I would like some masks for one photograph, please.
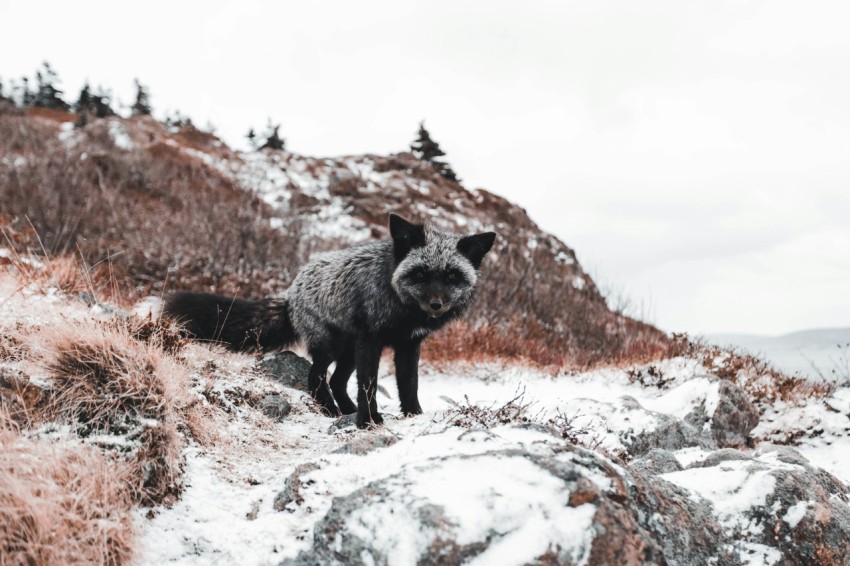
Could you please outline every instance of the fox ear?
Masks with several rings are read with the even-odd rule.
[[[423,225],[411,223],[399,216],[394,214],[390,214],[389,221],[389,228],[393,242],[395,262],[400,262],[408,254],[411,249],[425,245],[425,233]]]
[[[470,261],[475,269],[479,269],[484,258],[493,246],[496,237],[496,233],[492,232],[477,234],[461,238],[457,245],[457,250]]]

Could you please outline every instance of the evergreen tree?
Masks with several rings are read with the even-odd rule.
[[[248,140],[249,144],[252,149],[256,149],[257,144],[256,135],[256,134],[253,128],[250,128],[246,136]]]
[[[14,102],[12,98],[5,95],[3,82],[0,79],[0,102],[7,103],[11,103],[13,104]]]
[[[15,101],[11,96],[11,92],[8,97],[4,91],[4,84],[0,79],[0,114],[14,110],[16,106]]]
[[[136,93],[136,99],[131,108],[133,115],[152,115],[152,110],[149,99],[149,94],[146,87],[141,84],[138,79],[135,79]]]
[[[29,85],[29,79],[26,77],[22,77],[21,81],[21,85],[19,88],[21,93],[19,98],[21,102],[21,106],[25,108],[32,107],[34,104],[35,97],[34,93],[30,90]]]
[[[449,164],[437,158],[445,156],[445,153],[440,147],[438,143],[432,139],[429,132],[424,126],[424,120],[420,125],[417,138],[410,146],[411,152],[418,158],[422,160],[427,161],[433,165],[440,175],[449,180],[456,182],[461,182]]]
[[[259,149],[264,149],[285,150],[285,140],[279,136],[279,132],[280,124],[272,124],[271,120],[269,120],[267,127],[266,139]]]
[[[115,111],[111,108],[111,100],[112,96],[110,92],[99,86],[96,93],[91,94],[91,106],[95,116],[101,118],[115,115]]]
[[[439,146],[439,144],[432,139],[429,132],[424,126],[424,121],[420,123],[417,139],[410,146],[412,152],[417,158],[431,162],[437,158],[446,155]]]
[[[32,105],[38,107],[48,108],[66,111],[70,111],[70,105],[65,102],[61,96],[63,92],[55,87],[58,82],[58,76],[46,61],[43,64],[43,69],[36,72],[37,87]]]
[[[77,101],[73,106],[73,111],[78,114],[85,112],[90,112],[92,109],[93,100],[89,84],[86,82],[82,88]]]

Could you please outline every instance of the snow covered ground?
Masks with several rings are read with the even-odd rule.
[[[568,496],[562,484],[519,459],[508,461],[493,456],[472,460],[449,460],[435,469],[432,462],[457,456],[490,455],[495,451],[517,449],[534,451],[560,442],[539,429],[500,425],[488,429],[467,430],[452,425],[455,404],[498,408],[518,397],[531,421],[544,423],[560,412],[574,418],[575,428],[586,430],[582,440],[599,449],[628,458],[633,439],[652,431],[666,415],[681,419],[700,405],[710,414],[717,408],[718,387],[693,360],[677,359],[662,362],[661,369],[674,383],[665,390],[633,383],[625,370],[609,369],[574,375],[553,375],[520,366],[484,365],[424,366],[420,386],[424,415],[406,419],[397,414],[396,399],[380,398],[387,424],[379,431],[359,431],[349,425],[336,429],[332,419],[301,409],[279,423],[263,422],[261,433],[242,420],[254,418],[238,412],[228,429],[234,438],[227,444],[204,449],[194,446],[188,450],[187,490],[173,509],[159,509],[151,520],[138,513],[142,538],[139,564],[207,564],[212,563],[275,564],[311,549],[315,528],[336,500],[368,485],[401,483],[404,492],[442,507],[457,527],[455,535],[473,541],[494,521],[507,534],[475,561],[482,564],[520,564],[542,555],[552,540],[572,550],[577,563],[588,554],[593,506],[562,507]],[[721,525],[735,532],[752,522],[748,511],[764,503],[774,484],[771,472],[793,468],[769,455],[758,456],[754,473],[748,460],[715,467],[695,467],[667,474],[664,478],[713,503]],[[417,539],[421,525],[404,510],[414,504],[390,501],[350,519],[361,529],[373,533],[389,564],[413,564],[429,538]],[[846,482],[850,482],[850,441],[847,430],[850,406],[841,406],[844,430],[809,439],[798,448],[803,455]],[[771,564],[782,557],[778,550],[754,543],[735,550],[751,564]],[[682,467],[705,461],[715,450],[693,446],[672,451]],[[274,502],[291,476],[298,485],[298,499],[289,500],[280,512]],[[221,387],[251,387],[251,381],[269,379],[249,373],[231,376]],[[287,389],[296,408],[307,403],[304,393]],[[380,383],[391,393],[395,386],[387,369]],[[791,524],[806,508],[799,505],[786,513]],[[611,480],[599,474],[591,479],[604,489]],[[848,390],[841,390],[837,402],[846,404]],[[292,473],[307,464],[307,471]]]
[[[186,444],[183,494],[171,505],[136,510],[136,564],[263,564],[358,563],[412,564],[422,560],[475,564],[574,563],[634,563],[633,547],[655,562],[674,557],[681,563],[754,564],[814,563],[809,556],[828,556],[831,564],[850,558],[845,546],[850,527],[850,386],[844,384],[825,396],[753,404],[740,387],[719,378],[697,360],[679,357],[644,366],[600,369],[583,373],[551,372],[511,363],[422,364],[419,391],[425,414],[408,419],[399,415],[391,364],[383,360],[379,401],[386,425],[376,430],[356,430],[350,418],[334,419],[316,413],[301,381],[269,370],[266,361],[193,342],[178,355],[189,372],[193,394],[207,407],[213,442]],[[109,318],[110,310],[55,291],[0,279],[0,321],[4,325],[52,325],[71,319]],[[286,398],[292,410],[281,418],[266,415],[261,405],[246,399]],[[143,314],[157,303],[151,299],[137,309]],[[45,380],[36,370],[29,379]]]

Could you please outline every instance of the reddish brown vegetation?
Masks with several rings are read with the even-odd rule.
[[[692,340],[685,334],[674,334],[668,356],[682,356],[697,360],[719,378],[728,380],[742,387],[757,405],[764,406],[780,401],[795,403],[829,395],[835,388],[834,382],[814,383],[798,375],[790,376],[778,370],[765,360],[739,350],[726,348],[711,344],[700,339]]]
[[[125,487],[126,475],[124,468],[110,461],[95,449],[83,446],[59,445],[46,441],[25,439],[11,431],[0,428],[0,564],[58,565],[63,564],[95,564],[114,565],[128,562],[132,553],[132,522],[130,512],[130,499]]]

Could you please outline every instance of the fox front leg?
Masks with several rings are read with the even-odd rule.
[[[376,399],[378,370],[382,348],[380,341],[375,336],[363,335],[356,340],[355,357],[358,391],[356,424],[358,428],[364,428],[370,425],[379,425],[383,423],[383,418],[378,412]]]
[[[395,346],[395,369],[401,409],[405,416],[419,415],[423,412],[418,400],[418,369],[421,340],[401,342]]]

